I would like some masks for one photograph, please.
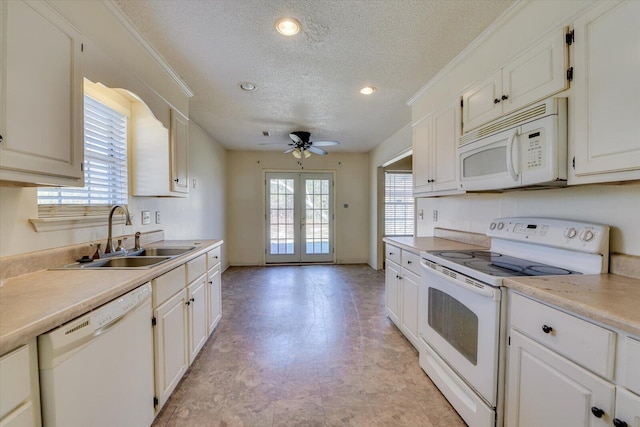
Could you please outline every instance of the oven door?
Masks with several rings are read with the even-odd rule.
[[[422,264],[422,280],[419,297],[421,302],[420,334],[422,339],[473,389],[494,409],[497,405],[498,357],[501,289],[478,283],[472,284],[464,282],[466,276],[458,275],[457,279],[432,268],[423,259]],[[448,274],[457,274],[449,271]]]

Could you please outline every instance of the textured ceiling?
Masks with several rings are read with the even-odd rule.
[[[410,109],[405,103],[514,1],[507,0],[114,0],[143,35],[196,93],[190,103],[190,117],[225,147],[239,150],[280,149],[284,146],[259,146],[266,142],[288,142],[287,134],[298,129],[311,132],[311,140],[340,140],[340,147],[328,147],[327,151],[363,152],[372,149],[410,122]],[[302,32],[292,37],[284,37],[275,31],[275,20],[285,16],[296,17],[302,24]],[[257,91],[249,93],[241,91],[238,86],[243,80],[256,84]],[[370,97],[357,92],[363,85],[374,85],[378,90]],[[270,131],[271,137],[264,137],[261,131]]]

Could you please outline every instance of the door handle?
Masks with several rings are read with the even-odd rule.
[[[507,169],[509,174],[514,181],[518,181],[518,173],[516,172],[513,160],[513,150],[515,139],[518,135],[518,128],[516,128],[513,133],[510,137],[507,143],[506,157]]]

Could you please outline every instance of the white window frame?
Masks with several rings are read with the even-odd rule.
[[[413,187],[413,177],[411,171],[398,171],[388,170],[384,172],[384,222],[384,236],[413,236],[415,232],[415,200],[412,193]],[[405,226],[401,227],[394,226],[392,230],[389,230],[388,221],[401,221],[395,220],[388,215],[390,207],[396,207],[393,209],[404,213],[404,222],[407,222],[406,218],[411,218],[411,222],[410,227]],[[395,186],[391,187],[396,195],[396,199],[406,199],[403,201],[389,202],[389,192],[390,186],[387,177],[392,175],[408,177],[403,186]]]
[[[112,203],[106,204],[38,204],[38,218],[28,220],[37,231],[45,231],[96,226],[97,225],[106,224],[107,219]],[[130,101],[112,89],[85,79],[84,84],[84,94],[125,116],[128,122],[126,144],[131,144],[131,110]],[[124,188],[126,203],[119,202],[119,204],[128,204],[129,194],[129,183],[125,181]],[[126,164],[127,174],[129,161],[127,158]],[[117,219],[116,223],[124,221]],[[47,188],[42,190],[51,190]]]

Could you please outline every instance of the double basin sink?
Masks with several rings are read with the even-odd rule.
[[[84,259],[72,264],[68,264],[62,268],[66,269],[127,269],[138,268],[136,269],[150,268],[191,251],[197,248],[194,246],[184,247],[172,246],[170,247],[163,247],[147,248],[136,251],[129,252],[125,254],[101,259],[84,261]]]

